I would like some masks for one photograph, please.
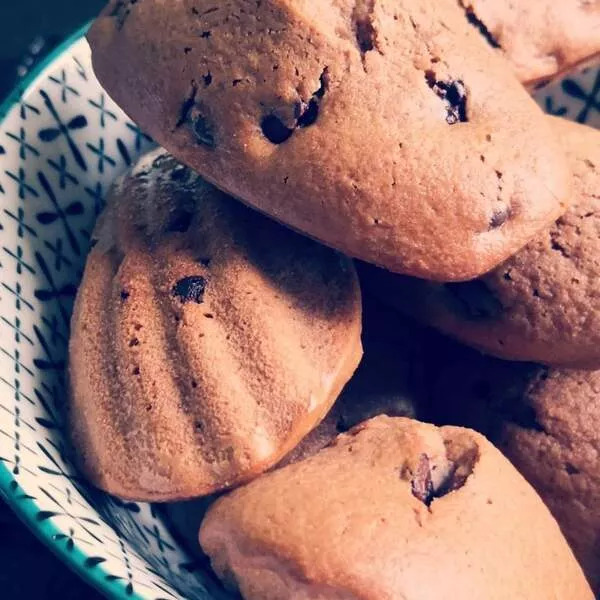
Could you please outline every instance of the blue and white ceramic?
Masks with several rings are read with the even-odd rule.
[[[88,249],[90,233],[111,182],[153,144],[150,139],[131,122],[102,89],[92,73],[89,49],[81,31],[68,40],[0,107],[0,493],[39,537],[86,579],[111,598],[157,600],[227,598],[204,561],[193,560],[176,534],[170,531],[159,506],[121,502],[89,487],[76,471],[65,435],[65,365],[71,308]],[[600,69],[588,67],[535,93],[546,111],[600,126]]]

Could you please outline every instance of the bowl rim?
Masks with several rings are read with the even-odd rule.
[[[88,564],[89,557],[76,543],[70,551],[54,542],[56,536],[65,533],[52,520],[38,521],[35,516],[41,511],[35,500],[29,497],[19,485],[11,471],[4,462],[0,460],[0,496],[21,521],[59,560],[73,571],[82,579],[106,597],[116,600],[146,600],[135,592],[127,593],[125,585],[118,581],[110,581],[105,578],[110,574],[103,569],[101,564],[95,565]],[[0,104],[0,127],[11,111],[20,101],[22,97],[30,93],[46,75],[48,71],[58,60],[86,35],[92,22],[87,22],[65,38],[22,79],[15,86]]]

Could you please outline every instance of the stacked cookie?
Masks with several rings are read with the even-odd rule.
[[[93,483],[113,494],[137,500],[170,501],[220,494],[201,524],[200,541],[220,579],[249,599],[432,598],[591,600],[593,595],[563,533],[596,589],[600,589],[600,562],[595,556],[600,519],[594,516],[596,428],[581,421],[598,413],[596,372],[566,370],[600,368],[598,193],[600,133],[543,115],[523,86],[544,80],[600,51],[600,4],[591,2],[556,3],[536,0],[519,7],[508,1],[327,0],[203,1],[113,0],[89,31],[94,67],[107,92],[162,145],[114,185],[98,225],[74,312],[70,347],[71,425],[81,467]],[[430,331],[429,325],[500,358],[550,364],[549,368],[487,359]],[[501,383],[469,383],[472,370],[484,378],[489,360]],[[496,399],[496,385],[510,391],[519,382],[510,406]],[[560,35],[565,22],[578,34]]]

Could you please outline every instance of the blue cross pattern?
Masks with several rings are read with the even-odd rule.
[[[19,207],[16,215],[7,209],[4,209],[4,213],[10,218],[18,223],[17,229],[17,233],[19,238],[24,238],[24,232],[26,231],[34,237],[37,237],[37,234],[35,230],[27,224],[25,223],[24,216],[24,211],[22,207]]]
[[[84,81],[88,80],[85,68],[84,67],[80,60],[75,56],[73,56],[73,59],[76,65],[76,69],[78,74]]]
[[[36,427],[22,417],[20,408],[16,405],[14,406],[14,410],[12,410],[7,407],[3,405],[0,405],[0,409],[1,409],[10,415],[14,418],[14,424],[17,428],[23,425],[32,431],[35,431]]]
[[[39,151],[36,147],[31,144],[27,142],[27,136],[25,128],[21,127],[18,135],[10,132],[6,132],[7,137],[8,137],[19,144],[19,155],[22,161],[27,158],[27,152],[31,152],[36,157],[40,155]]]
[[[15,181],[18,187],[18,195],[21,200],[26,200],[27,194],[31,194],[34,197],[39,197],[39,194],[35,187],[27,183],[26,176],[24,169],[20,167],[17,175],[7,170],[5,172],[8,177]]]
[[[15,373],[19,374],[22,370],[29,374],[30,376],[34,375],[33,371],[26,366],[21,360],[20,351],[17,349],[14,350],[14,355],[12,354],[4,348],[0,346],[0,352],[1,352],[13,361]]]
[[[98,157],[98,170],[101,174],[104,173],[104,164],[107,163],[113,167],[116,167],[116,160],[106,153],[105,149],[105,145],[104,138],[101,137],[99,140],[98,146],[94,146],[88,142],[86,145],[89,150]]]
[[[66,72],[63,68],[60,75],[60,79],[54,76],[50,76],[49,80],[58,85],[61,86],[61,98],[63,103],[66,103],[69,92],[76,96],[80,95],[78,91],[74,88],[72,86],[68,85]]]
[[[93,199],[94,203],[94,211],[97,216],[102,210],[104,206],[104,196],[103,187],[101,182],[97,182],[93,189],[88,187],[84,188],[87,194]]]
[[[15,288],[10,287],[6,282],[2,282],[1,286],[8,291],[14,296],[16,300],[15,305],[17,310],[21,310],[22,305],[27,306],[31,311],[35,311],[33,305],[24,298],[22,294],[22,289],[20,283],[16,281]]]
[[[24,399],[31,404],[35,406],[35,401],[27,395],[21,390],[20,383],[19,379],[15,378],[13,383],[10,382],[2,377],[0,377],[0,381],[10,388],[14,391],[14,397],[15,401],[19,402]]]
[[[117,122],[117,117],[115,113],[109,110],[106,106],[106,97],[104,93],[101,93],[99,103],[91,99],[88,100],[89,104],[95,108],[99,110],[100,125],[103,129],[105,126],[107,117]]]
[[[37,115],[41,114],[40,110],[35,106],[29,103],[22,98],[21,99],[19,104],[20,108],[20,116],[21,120],[27,120],[27,111],[31,111],[33,113]]]
[[[2,316],[1,315],[0,319],[14,331],[15,335],[15,342],[20,343],[22,338],[23,339],[33,346],[34,344],[33,340],[26,334],[22,331],[21,326],[21,320],[16,315],[13,322],[9,321],[6,317]]]
[[[67,344],[67,339],[63,333],[56,315],[52,315],[51,320],[43,316],[42,320],[48,329],[50,333],[50,339],[51,343],[55,346],[60,342],[65,345]]]
[[[576,120],[581,123],[585,123],[588,119],[589,113],[593,110],[600,111],[600,70],[598,70],[595,80],[589,92],[585,91],[579,83],[572,79],[565,79],[562,83],[562,89],[567,94],[582,101],[584,105],[578,115]]]
[[[160,535],[160,530],[155,524],[152,529],[144,525],[145,530],[151,537],[155,539],[157,546],[161,553],[163,553],[167,547],[170,551],[176,549],[167,541]]]
[[[6,247],[3,247],[4,252],[14,259],[16,263],[16,270],[17,274],[22,274],[24,268],[32,274],[35,274],[35,269],[28,263],[23,259],[23,250],[21,246],[17,244],[16,253]]]
[[[64,252],[63,238],[58,237],[55,244],[48,241],[44,241],[44,245],[51,251],[54,256],[54,266],[57,271],[60,271],[63,264],[67,266],[72,266],[72,262],[67,256]]]
[[[142,142],[145,140],[149,143],[153,142],[152,138],[142,131],[136,124],[127,122],[125,126],[135,134],[135,149],[138,153],[141,149]]]
[[[48,164],[58,173],[59,179],[59,185],[61,189],[65,189],[68,182],[74,185],[78,185],[79,181],[76,176],[71,173],[67,170],[67,161],[65,156],[62,154],[57,162],[52,159],[47,160]]]

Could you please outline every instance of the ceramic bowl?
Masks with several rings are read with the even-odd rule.
[[[90,233],[111,182],[152,145],[152,141],[112,102],[94,77],[83,29],[60,46],[0,107],[0,493],[27,524],[61,558],[110,598],[153,600],[227,598],[204,560],[192,557],[186,542],[169,523],[163,507],[120,501],[89,487],[77,472],[66,438],[64,411],[66,399],[65,372],[70,313],[88,249]],[[600,69],[589,66],[535,92],[545,111],[600,126]]]

